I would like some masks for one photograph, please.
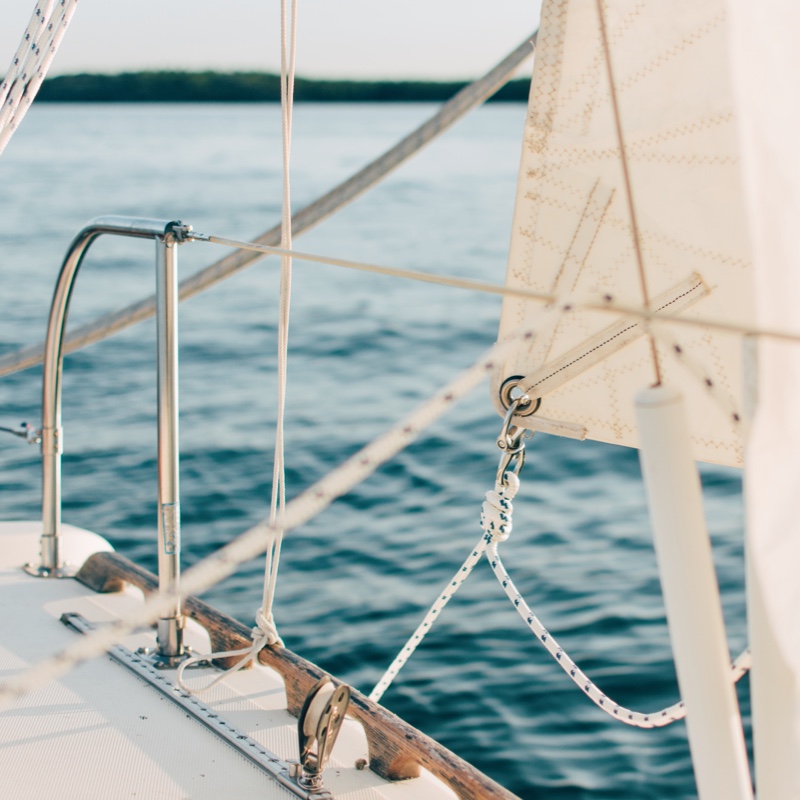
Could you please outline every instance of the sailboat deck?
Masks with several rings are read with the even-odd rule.
[[[82,665],[73,672],[34,691],[0,712],[0,773],[3,777],[4,796],[18,798],[181,798],[221,798],[235,793],[241,797],[286,798],[294,796],[179,707],[112,659],[104,656]],[[75,580],[34,579],[20,568],[37,557],[39,523],[0,523],[0,677],[10,677],[72,642],[78,634],[60,622],[61,614],[75,611],[97,626],[120,617],[142,601],[142,593],[132,587],[115,594],[96,594]],[[203,695],[202,700],[239,729],[284,760],[297,759],[297,722],[286,710],[285,688],[277,672],[261,665],[235,673]],[[355,763],[368,757],[366,737],[358,724],[347,719],[325,775],[325,784],[335,797],[365,800],[384,798],[453,798],[453,793],[426,773],[409,781],[389,783]],[[111,549],[104,539],[86,531],[65,526],[66,559],[79,565],[90,553]],[[208,652],[208,638],[201,628],[189,620],[186,639],[196,651]],[[130,650],[155,645],[154,632],[146,630],[121,643]],[[209,681],[207,670],[191,670],[188,683]]]

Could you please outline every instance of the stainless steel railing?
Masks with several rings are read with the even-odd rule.
[[[160,591],[177,589],[180,573],[180,519],[178,421],[178,329],[177,248],[190,228],[177,221],[115,216],[98,217],[82,229],[72,242],[62,265],[51,304],[44,355],[41,443],[43,477],[41,555],[40,564],[26,566],[27,572],[42,577],[64,577],[74,574],[75,570],[63,560],[60,546],[61,522],[61,458],[64,437],[61,429],[63,345],[67,315],[76,277],[84,257],[92,243],[102,234],[153,239],[156,243],[158,402],[158,555]],[[182,654],[183,616],[180,601],[158,621],[159,655],[164,658],[176,658]]]

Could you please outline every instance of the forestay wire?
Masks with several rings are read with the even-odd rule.
[[[42,0],[36,4],[31,19],[24,32],[23,37],[0,87],[0,154],[4,150],[31,104],[41,85],[75,11],[78,0]]]

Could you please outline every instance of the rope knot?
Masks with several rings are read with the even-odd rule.
[[[520,483],[517,475],[508,471],[505,475],[506,485],[499,483],[495,484],[495,489],[486,493],[486,499],[482,505],[481,518],[481,526],[492,542],[502,542],[508,539],[512,530],[512,522],[513,506],[511,501],[518,491]]]
[[[263,608],[259,608],[256,617],[256,625],[251,632],[251,636],[254,642],[253,648],[258,651],[265,646],[277,644],[283,648],[284,643],[277,631],[276,625],[272,614],[264,615]]]

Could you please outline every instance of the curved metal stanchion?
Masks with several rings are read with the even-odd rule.
[[[60,546],[61,512],[62,395],[61,386],[64,335],[70,301],[76,277],[88,249],[100,235],[109,235],[153,239],[156,244],[158,370],[159,573],[161,590],[172,591],[177,587],[180,569],[180,512],[178,474],[178,361],[177,338],[177,247],[190,229],[179,221],[115,216],[103,216],[95,219],[82,229],[70,245],[59,274],[50,310],[44,356],[41,441],[43,477],[41,555],[40,563],[25,566],[28,573],[42,577],[66,577],[76,571],[63,561]],[[167,659],[182,655],[183,617],[179,602],[159,623],[159,654]]]

